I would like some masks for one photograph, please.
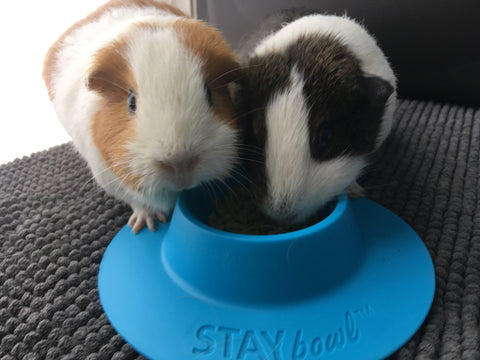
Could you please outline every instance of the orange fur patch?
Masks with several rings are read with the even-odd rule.
[[[125,52],[126,40],[120,40],[110,46],[100,50],[95,55],[86,84],[90,90],[96,91],[102,96],[103,102],[101,109],[93,116],[91,124],[93,139],[107,165],[120,180],[124,184],[132,188],[138,188],[141,177],[131,174],[125,162],[127,160],[125,146],[134,133],[134,120],[128,110],[127,100],[130,89],[137,93],[137,86],[131,70],[127,62],[120,54]],[[57,54],[61,51],[65,38],[74,31],[88,24],[97,20],[114,8],[125,7],[153,7],[181,17],[186,16],[182,11],[168,4],[153,0],[111,0],[98,8],[83,19],[70,26],[53,44],[49,49],[44,59],[43,76],[50,99],[53,100],[53,80],[57,59]]]
[[[233,106],[231,94],[228,83],[238,80],[241,76],[240,66],[231,47],[229,46],[219,31],[201,21],[185,18],[181,18],[173,22],[171,26],[179,35],[182,42],[186,48],[191,50],[194,56],[200,59],[206,77],[205,80],[212,92],[213,108],[219,120],[235,126],[234,118],[235,114]]]
[[[224,122],[228,124],[234,128],[238,128],[238,124],[235,120],[235,111],[228,85],[217,89],[212,88],[212,95],[213,109],[216,116],[217,120]]]
[[[44,61],[42,74],[45,82],[50,100],[53,100],[54,95],[52,91],[53,74],[54,72],[58,54],[62,48],[65,38],[75,30],[87,24],[97,20],[113,8],[124,7],[153,7],[173,14],[178,16],[187,17],[182,11],[175,7],[168,4],[153,0],[112,0],[99,7],[93,12],[83,19],[77,22],[68,28],[52,45],[47,52]]]
[[[127,46],[127,41],[123,39],[115,42],[111,45],[100,50],[94,55],[92,64],[86,84],[90,91],[95,91],[101,95],[103,101],[100,110],[95,113],[92,119],[91,125],[93,140],[95,144],[107,165],[123,184],[132,188],[137,189],[140,183],[140,177],[130,172],[128,165],[128,157],[125,146],[135,133],[135,115],[130,114],[127,101],[130,90],[138,94],[137,85],[130,67],[123,55]]]
[[[135,115],[129,114],[127,101],[129,89],[138,94],[138,88],[131,69],[127,61],[122,55],[126,53],[127,39],[119,39],[110,46],[101,49],[94,55],[86,85],[89,89],[98,93],[102,99],[102,106],[94,115],[91,121],[93,140],[100,153],[107,165],[122,183],[131,188],[138,189],[142,177],[130,173],[125,146],[135,133]],[[193,55],[201,60],[206,82],[211,88],[214,105],[214,110],[218,119],[235,127],[234,117],[235,115],[228,83],[239,78],[240,67],[232,50],[218,31],[200,21],[193,20],[187,17],[179,10],[172,6],[152,0],[111,0],[83,19],[71,26],[51,47],[47,53],[44,62],[43,76],[46,84],[50,99],[55,96],[52,92],[53,78],[58,54],[66,37],[77,29],[91,22],[95,21],[113,8],[130,6],[153,7],[167,11],[182,18],[170,24],[179,35],[182,42],[187,49],[191,49]]]

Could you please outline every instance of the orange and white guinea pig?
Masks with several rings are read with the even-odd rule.
[[[238,157],[238,131],[229,86],[238,76],[239,66],[231,49],[218,31],[205,23],[186,16],[178,9],[167,4],[152,0],[112,0],[69,28],[49,49],[44,62],[43,76],[56,113],[80,153],[86,160],[96,180],[107,192],[131,205],[133,213],[128,222],[135,233],[146,225],[153,231],[155,219],[165,222],[173,209],[179,191],[217,179],[223,179],[232,172]]]

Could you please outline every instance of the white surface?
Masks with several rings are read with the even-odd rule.
[[[0,165],[20,157],[69,141],[70,139],[57,119],[50,102],[41,76],[44,56],[50,45],[72,24],[102,4],[106,0],[48,0],[44,1],[32,0],[10,1],[4,4],[0,13],[0,41],[2,48],[1,62],[2,66],[2,86],[0,86],[0,101],[2,115],[0,119]],[[186,10],[189,4],[189,0],[170,0],[174,3],[178,2]]]

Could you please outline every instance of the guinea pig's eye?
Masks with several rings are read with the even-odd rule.
[[[130,91],[127,101],[130,113],[132,113],[132,114],[136,112],[136,107],[137,109],[136,102],[136,97],[133,91]]]
[[[210,87],[207,85],[205,85],[205,92],[207,101],[210,107],[213,106],[212,92],[211,91]]]
[[[333,138],[333,132],[331,128],[322,126],[318,129],[315,141],[315,146],[318,152],[321,153],[326,150],[327,150],[330,145],[331,145]]]

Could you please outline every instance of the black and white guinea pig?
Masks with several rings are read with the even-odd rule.
[[[75,146],[88,163],[96,180],[107,192],[131,205],[134,211],[128,223],[136,233],[145,225],[154,231],[154,218],[165,222],[173,208],[179,191],[213,180],[227,177],[237,161],[238,132],[229,84],[236,76],[239,66],[234,53],[217,30],[200,21],[188,17],[174,7],[155,0],[112,0],[69,28],[50,48],[45,58],[43,75],[51,101],[61,122],[71,137]]]
[[[250,149],[248,167],[249,176],[258,205],[265,214],[278,221],[301,222],[343,191],[356,196],[362,195],[363,189],[355,182],[367,162],[367,155],[377,149],[387,136],[391,128],[396,101],[396,78],[387,60],[375,41],[361,25],[346,17],[330,16],[319,14],[309,10],[289,9],[273,14],[243,40],[237,51],[243,70],[244,82],[237,90],[238,103],[241,108],[245,140]]]

